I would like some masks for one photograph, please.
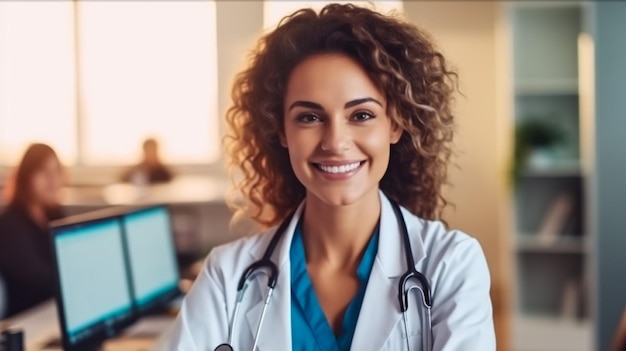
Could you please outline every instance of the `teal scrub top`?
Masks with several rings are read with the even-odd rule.
[[[338,335],[335,335],[318,301],[306,267],[306,257],[302,238],[301,221],[295,230],[290,249],[291,275],[291,313],[292,347],[293,351],[346,351],[350,349],[358,318],[370,274],[374,263],[378,248],[379,231],[378,226],[370,239],[356,273],[359,280],[359,287],[355,296],[348,305],[343,318],[341,329]]]

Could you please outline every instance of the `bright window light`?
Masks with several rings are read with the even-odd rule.
[[[81,99],[81,125],[84,162],[89,165],[112,165],[136,162],[139,157],[141,143],[145,137],[156,137],[161,143],[161,150],[165,162],[178,164],[207,163],[215,161],[219,156],[220,134],[217,113],[216,10],[214,1],[157,2],[80,1],[78,5],[79,60]]]
[[[382,13],[387,13],[394,10],[401,14],[403,9],[403,4],[401,0],[357,1],[349,1],[341,0],[335,1],[313,0],[266,0],[264,3],[264,26],[266,30],[270,30],[276,27],[282,18],[302,8],[311,8],[317,11],[321,10],[326,5],[332,3],[351,3],[358,6],[372,8]]]
[[[28,1],[0,1],[0,164],[14,164],[18,162],[29,143],[36,142],[45,142],[55,149],[64,163],[69,164],[76,161],[76,114],[75,63],[73,3],[68,1],[33,2]]]

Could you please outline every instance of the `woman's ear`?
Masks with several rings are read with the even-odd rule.
[[[395,144],[398,143],[402,135],[403,131],[401,127],[395,122],[392,119],[392,122],[390,134],[390,138],[391,144]]]
[[[402,128],[401,130],[398,126],[396,129],[392,131],[391,140],[391,144],[397,144],[399,141],[401,137],[402,133]]]
[[[279,135],[279,139],[280,143],[283,147],[287,148],[288,146],[285,134],[282,131],[278,133]]]

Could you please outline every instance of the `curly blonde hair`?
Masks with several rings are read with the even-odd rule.
[[[452,151],[451,147],[454,131],[454,118],[451,108],[454,94],[458,89],[456,73],[447,66],[446,61],[425,32],[394,16],[384,15],[370,9],[351,5],[330,4],[317,13],[311,9],[302,9],[284,18],[275,30],[261,38],[252,53],[250,66],[237,75],[232,92],[233,106],[228,110],[226,118],[230,129],[224,140],[229,159],[229,167],[233,176],[240,170],[240,179],[235,180],[236,191],[243,196],[243,203],[238,203],[236,216],[244,214],[263,226],[272,226],[283,220],[304,199],[306,190],[293,173],[287,150],[280,143],[279,136],[283,129],[283,100],[289,75],[296,65],[309,56],[322,53],[333,53],[346,55],[362,65],[374,83],[385,95],[392,121],[403,130],[399,143],[391,146],[390,162],[379,186],[386,194],[416,215],[425,219],[440,219],[444,208],[449,203],[442,194],[442,188],[447,182],[447,167]]]

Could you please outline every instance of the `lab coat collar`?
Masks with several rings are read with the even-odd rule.
[[[378,253],[377,257],[381,264],[381,267],[385,275],[389,278],[394,278],[399,277],[407,271],[405,255],[404,242],[402,238],[401,224],[396,216],[391,203],[391,202],[381,190],[380,194],[381,204],[380,235]],[[404,225],[406,225],[409,234],[412,254],[416,265],[426,256],[422,235],[411,235],[411,233],[422,233],[423,230],[421,221],[407,210],[401,207],[401,211],[404,217]]]
[[[353,340],[350,350],[379,350],[383,348],[390,335],[401,319],[402,315],[398,300],[398,278],[407,271],[401,228],[402,222],[398,221],[389,199],[382,192],[380,193],[381,205],[380,234],[377,259],[370,275]],[[406,210],[401,208],[410,238],[412,253],[416,264],[426,256],[421,235],[414,235],[423,231],[420,220]]]
[[[304,202],[302,202],[294,214],[274,252],[271,257],[272,262],[278,262],[278,280],[271,301],[267,308],[265,319],[258,341],[258,350],[291,350],[291,294],[289,252],[294,231],[304,208]],[[263,309],[267,292],[267,279],[256,278],[257,286],[263,297],[246,314],[247,324],[252,338],[254,338]],[[249,252],[255,262],[261,259],[278,227],[274,227],[265,237],[265,240],[258,240]]]
[[[272,255],[271,260],[277,264],[280,272],[283,272],[282,267],[288,262],[291,243],[293,235],[304,209],[304,200],[296,210],[285,230],[285,232]],[[262,259],[262,258],[272,238],[276,233],[278,226],[271,229],[267,235],[265,235],[265,240],[259,240],[251,247],[250,254],[253,258],[255,262]]]
[[[383,192],[379,190],[379,197],[381,204],[380,233],[379,248],[377,254],[377,258],[380,262],[384,273],[387,277],[392,278],[399,277],[407,270],[400,225],[392,207],[390,200]],[[296,210],[290,222],[286,228],[286,232],[281,240],[272,256],[272,262],[279,262],[278,266],[280,271],[283,272],[283,267],[289,258],[289,252],[294,231],[303,212],[304,206],[304,200]],[[410,238],[413,257],[416,264],[426,256],[424,245],[421,235],[412,235]],[[255,261],[261,259],[269,243],[277,228],[277,226],[271,230],[271,234],[266,236],[266,240],[258,240],[249,252]],[[404,208],[401,208],[405,221],[409,233],[419,233],[423,230],[421,221]]]

